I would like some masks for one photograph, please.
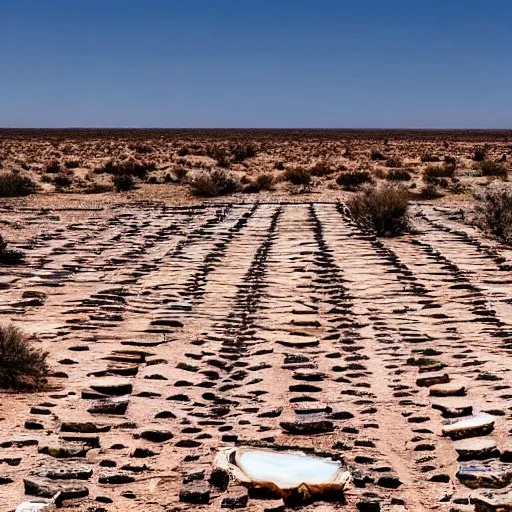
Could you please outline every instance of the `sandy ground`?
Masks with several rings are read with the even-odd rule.
[[[185,185],[144,185],[131,194],[45,194],[7,201],[1,209],[2,231],[11,246],[27,252],[26,265],[0,268],[0,315],[39,337],[41,347],[49,351],[53,375],[48,389],[38,394],[0,394],[0,478],[0,511],[13,510],[25,497],[23,480],[53,467],[93,470],[79,485],[89,496],[65,502],[64,510],[126,511],[217,510],[232,490],[210,489],[209,504],[190,504],[180,501],[183,479],[201,469],[207,481],[216,451],[223,446],[259,445],[275,449],[289,447],[344,461],[354,477],[346,492],[346,504],[319,502],[302,506],[302,510],[381,510],[391,512],[474,511],[468,497],[474,492],[456,478],[459,467],[454,442],[441,433],[446,420],[434,405],[489,413],[496,419],[491,437],[504,454],[509,449],[512,327],[511,274],[512,252],[463,222],[459,204],[445,200],[416,203],[413,208],[415,232],[398,238],[378,239],[361,232],[346,215],[340,202],[348,194],[337,190],[295,196],[273,193],[225,198],[222,204],[202,204],[187,195]],[[416,361],[423,357],[435,362],[453,383],[466,386],[465,397],[435,398],[417,381],[426,375]],[[280,423],[308,417],[298,409],[311,410],[333,425],[333,431],[303,435],[286,432]],[[106,385],[110,394],[122,394],[125,407],[116,414],[90,413],[103,395],[96,389],[106,375],[118,379]],[[283,502],[250,498],[246,510],[282,510]],[[63,432],[63,426],[71,422],[105,427],[86,434]],[[42,304],[21,298],[26,290],[44,292]],[[150,187],[162,187],[157,202],[143,196]],[[174,202],[170,191],[184,191]]]

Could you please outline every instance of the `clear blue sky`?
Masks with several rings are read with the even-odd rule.
[[[0,126],[9,127],[423,127],[512,128],[512,0],[0,0]]]

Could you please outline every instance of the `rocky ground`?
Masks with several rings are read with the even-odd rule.
[[[26,252],[25,265],[0,267],[0,323],[12,322],[38,339],[38,346],[48,351],[52,374],[42,393],[0,392],[0,512],[14,510],[22,501],[61,494],[63,509],[93,512],[163,512],[231,508],[275,512],[298,505],[227,482],[213,464],[222,449],[257,447],[281,452],[293,450],[340,462],[351,473],[352,482],[333,500],[299,504],[303,511],[480,512],[512,510],[512,457],[511,432],[512,250],[491,239],[467,222],[477,192],[495,179],[508,180],[507,175],[484,176],[474,152],[483,148],[486,158],[510,168],[510,132],[249,132],[161,132],[99,133],[0,131],[0,171],[25,174],[38,183],[37,194],[4,200],[0,208],[0,232],[11,248]],[[384,181],[396,160],[408,173],[414,231],[398,238],[377,238],[359,229],[348,216],[343,202],[351,195],[336,183],[340,172],[366,170],[376,182]],[[247,142],[256,145],[256,155],[227,165],[242,183],[265,171],[275,179],[272,189],[255,194],[239,193],[204,201],[192,195],[186,176],[213,166]],[[113,193],[109,176],[95,171],[108,161],[152,161],[150,174],[130,192]],[[453,177],[433,182],[440,195],[424,201],[426,154],[442,166],[446,156],[455,158]],[[281,180],[283,171],[299,165],[313,173],[307,188]],[[58,187],[55,176],[68,177],[71,184]],[[376,149],[388,160],[371,160]]]
[[[342,205],[332,202],[231,203],[188,206],[123,206],[101,209],[43,210],[20,206],[1,210],[11,245],[27,252],[27,265],[1,268],[0,314],[38,337],[49,352],[53,372],[48,390],[35,394],[1,394],[0,510],[12,510],[30,494],[50,494],[60,489],[65,495],[64,510],[129,511],[214,510],[234,504],[250,510],[282,510],[282,501],[247,498],[245,489],[210,485],[213,458],[221,446],[263,446],[281,449],[288,447],[345,461],[354,479],[346,491],[346,504],[325,502],[302,506],[304,510],[471,511],[470,495],[483,496],[486,487],[506,487],[512,478],[510,431],[512,308],[510,297],[512,252],[491,242],[463,222],[457,209],[424,204],[414,206],[416,232],[396,239],[377,239],[361,232],[346,215]],[[444,424],[475,413],[475,425],[448,427]]]

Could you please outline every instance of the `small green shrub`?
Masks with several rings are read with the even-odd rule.
[[[30,177],[14,172],[4,173],[0,174],[0,197],[8,197],[25,196],[36,193],[37,189],[37,185]]]
[[[41,388],[46,381],[49,370],[47,363],[47,353],[37,349],[32,346],[31,339],[19,329],[11,324],[4,326],[0,326],[0,387],[21,390],[37,390]]]
[[[388,184],[383,184],[377,187],[368,186],[365,189],[348,199],[347,206],[351,216],[354,220],[361,228],[371,230],[378,236],[395,236],[405,233],[409,228],[409,193],[404,187]]]

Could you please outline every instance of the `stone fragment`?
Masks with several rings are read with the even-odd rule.
[[[455,441],[453,445],[459,456],[459,460],[478,460],[491,458],[499,455],[496,443],[492,438],[486,438],[483,437],[479,438],[472,438]]]
[[[286,421],[280,422],[280,426],[287,432],[290,434],[301,435],[311,435],[331,432],[335,429],[332,421],[327,419],[321,415],[315,415],[305,415],[300,417],[296,420]]]
[[[460,384],[449,382],[451,383],[441,384],[435,385],[430,387],[429,392],[430,396],[446,397],[453,396],[465,396],[466,392],[465,386]]]
[[[148,430],[141,433],[140,437],[146,440],[159,443],[167,441],[173,438],[173,434],[169,431],[165,430]]]
[[[443,434],[449,437],[453,440],[462,439],[472,437],[488,435],[494,428],[495,418],[492,416],[485,413],[479,413],[479,414],[460,419],[460,420],[449,423],[444,426],[442,430]]]
[[[432,408],[441,411],[443,418],[455,418],[472,415],[473,411],[472,405],[466,402],[457,399],[451,398],[444,399],[439,399],[432,403]]]
[[[92,405],[87,411],[91,414],[101,414],[120,415],[124,415],[128,407],[129,403],[129,399],[123,396],[121,397],[116,397],[99,400]]]
[[[103,425],[90,422],[62,422],[61,427],[62,432],[88,433],[101,433],[110,431],[111,427],[110,425]]]
[[[247,507],[249,497],[248,492],[246,488],[241,486],[237,486],[230,489],[228,495],[223,498],[221,505],[222,508],[236,509],[243,508]]]
[[[495,461],[483,461],[479,463],[461,463],[459,470],[456,475],[461,482],[468,487],[473,489],[482,488],[500,489],[509,485],[512,481],[512,465]]]
[[[133,387],[131,382],[127,380],[119,378],[113,377],[105,377],[103,378],[98,378],[93,380],[90,385],[90,388],[100,393],[111,396],[118,396],[129,395],[132,391]]]
[[[419,377],[416,381],[417,386],[424,387],[429,387],[435,385],[449,383],[450,381],[449,375],[446,373],[432,373],[430,374],[426,374],[421,377]]]
[[[115,485],[126,484],[131,483],[135,481],[135,477],[129,474],[125,473],[111,473],[105,474],[100,476],[98,480],[99,484],[111,484]]]
[[[180,490],[179,497],[180,501],[185,503],[198,504],[205,504],[209,503],[210,499],[210,489],[209,484],[205,481],[196,481],[184,484],[183,484]]]
[[[80,498],[88,496],[89,490],[82,480],[66,480],[46,478],[34,475],[29,475],[23,479],[25,491],[26,494],[39,497],[48,498],[53,498],[57,493],[61,493],[61,497],[63,500]]]
[[[491,492],[487,491],[479,491],[478,493],[474,493],[471,497],[471,503],[474,504],[474,512],[512,512],[512,491],[506,491]]]

